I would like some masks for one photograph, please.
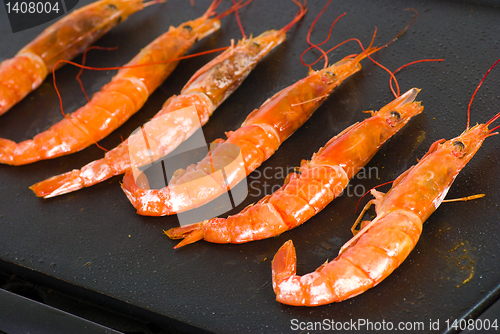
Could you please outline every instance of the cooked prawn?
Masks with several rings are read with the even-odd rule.
[[[319,71],[310,70],[309,76],[282,90],[269,99],[259,108],[250,113],[239,129],[226,133],[228,140],[219,139],[215,141],[214,149],[196,165],[191,165],[185,170],[179,169],[169,182],[169,186],[161,189],[149,189],[147,178],[133,167],[125,175],[122,187],[128,198],[139,214],[158,216],[175,214],[196,208],[209,202],[231,189],[272,155],[287,138],[304,123],[337,86],[361,69],[360,61],[367,57],[376,63],[369,55],[390,44],[406,30],[408,26],[390,42],[380,47],[372,47],[376,31],[368,48],[364,48],[358,39],[350,39],[341,43],[329,51],[349,41],[357,41],[363,50],[362,54],[349,56],[328,67],[327,52],[322,52],[325,59],[325,68]],[[309,37],[313,24],[308,32],[308,41],[312,48],[321,49],[309,41]],[[329,1],[316,18],[315,22],[329,3]]]
[[[48,73],[62,65],[58,60],[70,60],[82,52],[89,46],[111,29],[134,13],[152,4],[163,2],[165,0],[100,0],[72,12],[49,27],[16,54],[13,58],[3,61],[0,65],[0,116],[4,113],[42,83]]]
[[[346,79],[361,69],[360,61],[379,49],[370,47],[364,52],[356,56],[349,56],[330,66],[318,71],[311,70],[309,76],[295,83],[279,92],[269,99],[259,108],[250,113],[239,129],[227,133],[228,140],[217,140],[218,146],[196,165],[191,166],[186,170],[180,170],[170,182],[169,186],[161,189],[148,189],[148,184],[138,177],[138,185],[132,171],[128,171],[125,175],[122,187],[128,198],[139,214],[158,216],[175,214],[198,207],[218,197],[234,186],[271,156],[279,147],[282,142],[295,132],[313,113],[332,91]],[[234,146],[239,148],[244,162],[227,171],[227,183],[214,172],[225,167],[225,163],[235,157]]]
[[[212,18],[213,11],[217,7],[221,0],[215,0],[202,17],[182,24],[178,28],[170,27],[168,31],[156,39],[143,49],[112,78],[111,82],[102,87],[100,92],[95,94],[90,102],[45,131],[37,135],[33,139],[18,143],[5,139],[0,138],[0,163],[15,165],[21,165],[69,154],[83,149],[107,136],[141,108],[149,96],[170,74],[180,61],[174,60],[185,54],[193,45],[196,41],[219,29],[221,23],[217,17]]]
[[[238,214],[227,218],[214,218],[195,224],[171,229],[165,232],[172,239],[186,238],[174,248],[178,248],[201,239],[211,242],[220,243],[241,243],[276,236],[303,223],[319,212],[343,191],[352,177],[363,167],[386,141],[397,132],[414,116],[420,113],[423,109],[419,102],[414,101],[419,90],[415,87],[377,111],[371,111],[372,117],[351,126],[333,138],[308,161],[301,162],[300,174],[294,173],[289,174],[283,187],[271,195],[267,195],[254,205],[250,205]]]
[[[260,60],[285,40],[287,31],[305,14],[306,10],[302,5],[300,10],[292,22],[279,31],[273,30],[268,31],[256,37],[244,38],[196,72],[184,87],[179,96],[173,96],[167,100],[162,108],[148,125],[154,124],[155,132],[159,136],[149,136],[149,140],[158,143],[150,146],[157,148],[155,152],[148,152],[141,155],[146,157],[166,155],[171,152],[182,142],[192,135],[199,125],[204,125],[215,110],[228,96],[232,94],[255,67]],[[38,183],[31,187],[37,196],[42,196],[46,198],[63,194],[96,184],[116,175],[122,174],[130,168],[128,139],[112,150],[106,153],[105,158],[89,163],[81,169],[58,175]],[[200,122],[191,122],[188,118],[177,115],[175,121],[158,122],[160,117],[189,106],[195,106]],[[167,141],[161,139],[165,137]]]
[[[499,113],[487,122],[469,128],[469,121],[465,131],[459,136],[450,140],[439,140],[432,144],[429,150],[419,162],[398,177],[387,195],[375,190],[371,191],[375,198],[367,206],[375,203],[377,216],[371,221],[363,221],[361,230],[341,248],[339,256],[330,262],[324,264],[314,272],[301,276],[296,275],[296,255],[292,240],[288,241],[279,249],[272,262],[273,287],[278,301],[282,303],[299,306],[313,306],[342,301],[355,296],[378,284],[403,262],[415,246],[422,232],[422,225],[427,219],[440,205],[457,175],[466,165],[479,149],[486,138],[497,133],[493,133],[498,127],[489,130],[488,126],[500,117]],[[500,61],[499,59],[492,68]]]

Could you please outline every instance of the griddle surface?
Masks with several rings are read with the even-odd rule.
[[[36,198],[28,187],[48,177],[78,168],[104,155],[95,145],[73,155],[20,167],[0,166],[0,258],[2,266],[35,278],[43,276],[48,284],[64,286],[75,293],[134,314],[143,314],[160,322],[187,323],[197,328],[220,333],[290,332],[293,318],[303,322],[330,319],[341,321],[364,319],[374,322],[423,322],[426,328],[420,332],[430,332],[429,321],[440,321],[440,333],[446,330],[445,320],[463,317],[500,284],[499,235],[500,189],[499,136],[487,139],[479,152],[457,178],[446,198],[456,198],[484,192],[485,198],[473,201],[444,204],[426,221],[420,241],[405,262],[378,286],[357,297],[341,303],[312,308],[287,306],[276,303],[271,280],[271,261],[278,248],[291,238],[297,249],[298,275],[312,271],[327,260],[335,257],[341,245],[350,238],[350,228],[357,216],[353,211],[360,196],[347,194],[337,199],[307,223],[275,238],[241,245],[219,245],[201,241],[178,250],[172,250],[177,242],[167,238],[162,231],[178,225],[176,217],[144,217],[137,215],[120,188],[120,177],[74,193],[47,200]],[[427,58],[443,58],[445,62],[415,64],[397,74],[402,91],[415,87],[423,89],[418,97],[426,109],[383,147],[366,168],[377,167],[377,174],[352,180],[349,192],[358,194],[381,183],[392,180],[422,157],[434,141],[459,135],[466,126],[466,112],[470,97],[483,75],[500,56],[499,7],[492,1],[360,1],[333,2],[317,24],[312,36],[313,42],[323,41],[334,18],[345,12],[346,16],[339,20],[327,45],[331,46],[354,36],[368,46],[375,25],[379,30],[374,44],[381,45],[391,40],[412,19],[412,12],[403,9],[411,7],[419,11],[418,19],[403,36],[372,57],[392,70],[411,61]],[[260,187],[250,187],[250,195],[231,214],[260,199],[273,186],[282,184],[285,174],[275,175],[276,171],[299,165],[302,159],[308,159],[333,136],[351,124],[367,117],[361,110],[379,109],[393,98],[388,86],[389,74],[365,59],[362,71],[346,81],[282,147],[249,178]],[[217,110],[203,130],[208,142],[223,136],[225,131],[236,129],[249,113],[273,94],[307,75],[308,70],[298,59],[305,48],[307,31],[325,1],[310,1],[305,18],[290,30],[287,41],[261,62],[239,89]],[[186,0],[170,0],[165,4],[152,6],[133,16],[103,37],[96,45],[118,47],[118,51],[90,51],[87,64],[100,67],[123,65],[144,46],[173,25],[201,16],[211,1],[195,0],[195,8]],[[30,138],[62,118],[50,75],[40,88],[0,118],[0,136],[18,141]],[[150,98],[142,110],[100,143],[103,147],[112,148],[155,114],[170,95],[177,94],[193,73],[215,56],[207,55],[182,61],[172,75]],[[271,1],[255,0],[239,13],[246,32],[255,34],[285,26],[298,10],[291,0]],[[484,122],[499,111],[500,71],[493,70],[478,93],[472,107],[472,122]],[[56,73],[66,111],[70,113],[85,103],[85,98],[74,79],[79,69],[66,65]],[[0,59],[11,57],[48,25],[13,34],[3,18],[0,23],[1,40]],[[229,45],[231,40],[241,37],[235,16],[223,18],[221,31],[195,45],[191,53]],[[82,76],[87,91],[96,92],[115,72],[86,72]],[[330,54],[330,62],[360,51],[356,43],[350,43]],[[0,17],[6,17],[4,6],[0,6]],[[305,60],[312,61],[315,57],[309,53]],[[81,0],[78,7],[91,2]]]

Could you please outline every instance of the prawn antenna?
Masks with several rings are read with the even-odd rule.
[[[202,17],[207,18],[213,15],[216,15],[215,9],[219,6],[222,1],[223,0],[214,0],[208,8]],[[222,15],[224,13],[223,11]],[[230,13],[229,11],[228,15]],[[221,15],[220,13],[219,15]]]
[[[407,11],[410,10],[414,12],[415,14],[412,21],[399,32],[391,41],[380,47],[381,48],[387,47],[388,46],[401,37],[408,29],[414,23],[418,17],[418,12],[416,9],[412,8],[407,8],[403,10]]]
[[[83,54],[82,59],[82,65],[85,65],[86,62],[86,58],[88,51],[95,49],[102,50],[107,50],[109,51],[118,49],[118,47],[109,47],[91,46],[86,49]],[[83,72],[84,68],[80,68],[80,70],[76,76],[76,80],[77,80],[83,93],[85,96],[87,101],[90,102],[90,99],[86,91],[80,78]]]
[[[370,55],[371,54],[378,51],[383,48],[388,46],[401,37],[416,20],[418,17],[418,11],[412,8],[406,8],[405,10],[412,10],[415,14],[413,20],[400,31],[392,40],[385,44],[379,47],[374,48],[372,52],[367,53],[359,40],[357,40],[363,50],[367,57],[374,63],[386,71],[390,74],[390,78],[394,81],[396,85],[397,93],[395,94],[396,98],[400,96],[400,90],[399,85],[395,77],[393,72],[392,72],[384,66],[374,60]],[[377,28],[375,26],[375,31],[373,36],[372,41],[368,49],[370,49],[375,37]],[[391,83],[391,89],[394,94],[394,91]]]
[[[400,67],[391,73],[394,75],[404,68],[411,65],[423,62],[429,62],[440,61],[444,61],[444,59],[420,59],[422,60],[417,60],[406,64]],[[390,76],[389,83],[390,88],[393,94],[396,98],[399,97],[399,92],[397,95],[395,91],[394,92],[393,83],[393,76]]]
[[[500,59],[498,59],[489,69],[485,74],[480,82],[477,87],[472,96],[468,106],[467,117],[467,127],[466,127],[468,130],[470,123],[470,111],[472,102],[477,92],[486,78],[490,72],[500,61]],[[491,124],[493,122],[500,117],[500,113],[496,115],[486,123],[487,126]],[[499,128],[500,127],[496,127],[488,132],[490,132],[490,133],[495,130]]]
[[[247,37],[245,33],[240,19],[239,14],[238,8],[237,8],[234,10],[237,22],[240,30],[242,34],[243,39],[247,39]],[[237,6],[236,0],[233,0],[233,3],[236,8]]]
[[[304,16],[308,9],[305,7],[307,3],[307,0],[304,0],[304,3],[300,3],[299,1],[295,0],[292,1],[300,7],[299,11],[293,19],[293,20],[280,30],[283,33],[285,33],[289,31],[293,25],[297,22]]]
[[[371,190],[381,187],[388,184],[391,184],[395,181],[389,181],[382,184],[378,185],[374,187],[373,187],[363,194],[358,201],[355,209],[355,213],[357,213],[358,208],[361,201],[367,194],[371,192]]]
[[[231,7],[223,12],[219,14],[214,18],[216,19],[220,19],[232,13],[233,12],[238,10],[244,7],[254,0],[247,0],[247,1],[243,3],[243,0],[240,0]],[[215,14],[214,9],[224,0],[214,0],[214,1],[211,6],[212,7],[213,5],[213,8],[209,13],[210,7],[208,11],[207,9],[208,16],[214,15]]]
[[[445,203],[455,202],[464,201],[474,200],[480,198],[484,197],[486,195],[484,194],[475,194],[477,195],[473,195],[465,197],[452,199],[443,200],[442,202]]]
[[[310,41],[310,36],[315,25],[317,21],[322,14],[326,9],[331,0],[327,2],[327,3],[316,17],[308,31],[307,38],[307,42],[310,46],[303,52],[300,58],[301,63],[305,66],[310,68],[318,62],[324,57],[325,59],[325,63],[324,68],[328,67],[328,60],[327,53],[331,51],[337,47],[345,43],[345,42],[340,43],[340,44],[326,52],[319,46],[326,43],[331,37],[331,33],[333,28],[339,19],[347,14],[344,13],[337,17],[330,27],[328,36],[322,43],[315,44]],[[318,50],[323,54],[317,60],[310,64],[306,64],[303,60],[304,55],[313,48]]]
[[[500,118],[500,112],[496,114],[491,120],[486,123],[487,127],[489,125],[497,119]],[[491,134],[489,135],[499,134],[497,133],[492,133],[496,130],[500,128],[500,125],[499,125],[488,131]]]
[[[375,64],[389,73],[390,77],[394,80],[397,90],[396,98],[397,97],[399,97],[400,93],[400,89],[397,80],[392,72],[387,68],[378,62],[373,59],[370,55],[376,52],[390,44],[392,41],[382,46],[378,47],[372,47],[373,42],[375,38],[377,30],[376,26],[375,29],[372,39],[372,40],[368,48],[369,49],[365,49],[360,40],[355,38],[346,41],[346,42],[352,40],[357,41],[363,51],[363,52],[355,57],[360,57],[359,61],[360,60],[364,58],[368,58]],[[353,56],[349,56],[345,58],[352,57]],[[332,49],[328,51],[328,52],[332,50]]]

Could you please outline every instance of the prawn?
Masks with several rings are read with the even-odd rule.
[[[179,170],[170,181],[169,186],[159,189],[149,189],[148,182],[139,176],[136,181],[132,168],[125,174],[122,187],[130,202],[136,209],[138,214],[156,216],[170,215],[196,208],[227,192],[270,157],[288,137],[294,133],[344,80],[361,70],[360,61],[381,48],[370,45],[364,52],[358,55],[348,56],[334,64],[318,71],[311,70],[308,76],[277,93],[257,109],[250,113],[239,129],[226,133],[228,139],[225,141],[221,139],[215,141],[214,149],[196,165],[191,165],[185,170]],[[232,164],[230,170],[225,170],[227,177],[222,178],[220,174],[215,172],[225,167],[228,161],[237,157],[236,146],[241,154],[243,162]]]
[[[172,239],[186,238],[174,248],[178,248],[204,238],[208,242],[223,243],[241,243],[276,236],[303,223],[319,212],[334,199],[342,193],[349,181],[371,158],[378,150],[382,144],[397,132],[414,116],[422,112],[423,108],[419,102],[414,102],[419,89],[413,88],[378,111],[371,111],[372,117],[351,126],[333,138],[308,161],[301,162],[300,174],[292,173],[287,176],[284,186],[271,195],[267,195],[254,205],[250,205],[238,214],[227,218],[214,218],[195,224],[171,229],[165,232]]]
[[[29,93],[37,88],[51,71],[58,68],[62,65],[58,60],[70,60],[82,52],[89,46],[115,26],[126,19],[134,13],[152,4],[163,2],[165,0],[100,0],[74,11],[47,28],[32,41],[18,52],[13,58],[3,61],[0,65],[0,115],[6,112],[13,106],[20,101]]]
[[[149,136],[149,140],[158,142],[153,147],[157,148],[154,154],[163,156],[173,151],[178,145],[189,137],[198,128],[197,124],[204,125],[215,110],[228,96],[232,94],[255,67],[260,60],[286,39],[286,33],[307,11],[300,3],[300,9],[292,22],[280,30],[271,30],[263,33],[259,36],[241,39],[237,45],[228,49],[195,73],[181,91],[180,95],[173,96],[166,101],[161,109],[149,124],[155,124],[155,132],[160,135]],[[107,153],[103,159],[93,161],[79,170],[77,169],[42,181],[30,187],[37,196],[52,197],[73,191],[99,183],[115,175],[122,174],[130,168],[131,162],[129,156],[128,139]],[[200,122],[190,122],[178,114],[174,122],[166,122],[164,126],[158,126],[162,121],[154,123],[160,117],[189,106],[195,106]],[[168,141],[163,142],[162,137],[169,137]],[[142,154],[142,156],[151,156],[150,152]]]
[[[484,124],[478,124],[470,129],[468,120],[466,130],[460,135],[447,141],[443,139],[434,142],[421,160],[398,177],[394,182],[389,192],[385,194],[372,189],[371,193],[376,198],[368,203],[353,227],[353,231],[369,205],[375,204],[377,216],[371,221],[364,221],[359,232],[341,248],[339,256],[333,260],[322,265],[314,272],[301,276],[296,275],[296,266],[297,260],[292,240],[287,241],[277,252],[272,262],[272,270],[273,288],[278,302],[298,306],[314,306],[341,301],[355,296],[378,284],[403,262],[415,246],[421,234],[423,224],[440,205],[459,172],[463,169],[479,149],[486,138],[499,133],[494,132],[498,127],[489,130],[488,126],[500,117],[499,113]],[[500,62],[500,58],[490,69]]]
[[[15,165],[21,165],[69,154],[83,149],[105,137],[114,130],[120,126],[143,106],[149,96],[170,74],[179,62],[178,58],[182,56],[199,40],[219,29],[220,23],[218,17],[212,17],[213,12],[222,0],[214,0],[204,15],[197,19],[184,23],[177,27],[170,27],[168,31],[157,38],[144,48],[131,61],[121,68],[108,84],[102,87],[101,91],[95,94],[90,102],[45,131],[37,135],[33,139],[18,143],[0,137],[0,163]]]
[[[387,46],[404,33],[409,26],[408,24],[391,42],[379,47],[372,47],[376,34],[376,29],[368,49],[365,49],[358,39],[348,39],[328,51],[330,51],[347,42],[354,40],[358,42],[363,50],[361,54],[348,56],[328,67],[327,52],[322,52],[326,64],[322,70],[315,71],[310,67],[309,75],[279,92],[269,99],[259,108],[250,113],[239,129],[226,133],[228,140],[219,139],[215,141],[209,154],[196,165],[189,166],[186,170],[180,169],[174,174],[167,187],[159,189],[150,189],[146,177],[133,168],[126,173],[123,180],[122,188],[138,214],[156,216],[171,215],[196,208],[209,202],[231,189],[271,156],[287,138],[297,130],[344,80],[361,70],[360,61],[367,57],[376,63],[369,55]],[[331,1],[328,1],[309,29],[307,41],[311,46],[305,52],[313,48],[322,49],[308,41],[310,34],[315,23]],[[335,20],[330,29],[329,39],[333,26],[343,14]]]

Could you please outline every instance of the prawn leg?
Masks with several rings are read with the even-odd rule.
[[[285,185],[279,190],[238,214],[227,218],[215,218],[196,224],[197,228],[192,233],[197,233],[201,230],[206,241],[220,243],[240,243],[267,238],[275,236],[300,225],[319,212],[343,191],[352,177],[366,164],[382,145],[388,139],[398,131],[414,116],[422,112],[423,108],[420,103],[414,101],[419,90],[414,88],[382,108],[377,112],[372,112],[372,117],[351,126],[333,138],[313,156],[311,161],[303,161],[300,175],[295,173],[290,174]],[[189,237],[189,233],[184,232],[186,227],[172,228],[165,233],[170,237]],[[175,247],[178,248],[188,243],[187,239]],[[199,240],[189,238],[191,242]]]
[[[194,44],[198,40],[219,29],[220,21],[216,18],[210,18],[216,4],[216,0],[202,17],[185,23],[176,28],[170,27],[168,31],[156,39],[147,46],[112,78],[111,82],[105,85],[100,92],[96,93],[88,104],[82,107],[47,130],[37,135],[32,139],[17,144],[7,139],[0,138],[0,163],[15,165],[21,165],[69,154],[81,150],[102,139],[121,125],[141,108],[149,96],[170,74],[177,65],[179,60],[171,61],[184,55]]]
[[[56,64],[59,60],[70,60],[82,52],[89,46],[111,29],[134,13],[141,10],[146,6],[153,3],[164,2],[163,0],[157,0],[149,2],[145,0],[100,0],[72,12],[46,29],[31,42],[18,52],[13,58],[3,61],[0,65],[0,115],[6,112],[13,106],[20,101],[29,93],[38,87],[53,69],[57,69]]]
[[[218,106],[239,87],[244,80],[255,67],[260,60],[286,39],[286,33],[290,25],[278,31],[272,29],[256,37],[240,40],[237,45],[228,49],[196,72],[184,87],[179,95],[170,97],[149,124],[154,126],[156,135],[150,135],[150,140],[154,142],[155,152],[144,152],[141,156],[166,156],[198,129],[197,124],[204,125]],[[64,174],[58,175],[35,184],[31,188],[37,196],[48,198],[63,194],[99,183],[115,175],[119,175],[130,169],[131,163],[129,155],[129,138],[117,147],[107,153],[103,159],[93,161],[79,170],[74,170]],[[190,106],[194,106],[200,122],[192,121],[179,115],[175,118],[175,122],[162,122],[160,117]],[[305,14],[306,9],[302,7],[292,23],[297,21]],[[163,136],[169,140],[162,140]]]

